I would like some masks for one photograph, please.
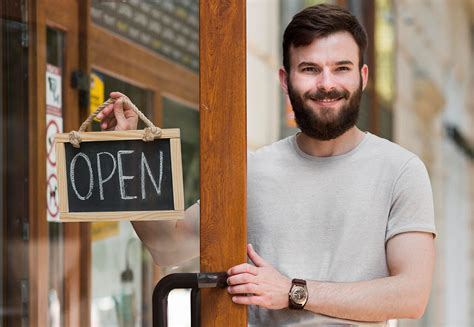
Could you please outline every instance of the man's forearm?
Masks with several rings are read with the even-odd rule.
[[[404,276],[394,276],[383,278],[367,281],[344,283],[335,283],[312,281],[308,281],[309,300],[305,307],[305,309],[321,314],[346,319],[360,321],[384,321],[389,319],[402,318],[419,318],[423,313],[428,300],[431,281],[422,280],[422,278],[409,280]]]
[[[386,250],[387,254],[387,265],[391,275],[390,277],[376,279],[365,281],[345,283],[332,283],[312,281],[308,282],[309,298],[306,308],[316,313],[353,320],[364,321],[382,321],[390,319],[407,318],[417,318],[421,317],[426,307],[430,295],[435,259],[435,253],[433,237],[431,233],[411,232],[398,234],[387,242]]]
[[[133,221],[132,224],[139,237],[145,245],[151,254],[156,264],[163,266],[175,265],[186,260],[199,256],[199,222],[198,218],[199,214],[199,206],[195,205],[187,209],[183,220],[175,221]]]

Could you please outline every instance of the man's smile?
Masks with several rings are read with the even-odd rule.
[[[333,105],[339,103],[339,101],[344,99],[344,97],[341,97],[337,98],[327,98],[319,99],[311,98],[312,101],[317,103],[317,104],[326,106],[331,105]]]

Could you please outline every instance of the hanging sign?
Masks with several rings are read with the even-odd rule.
[[[184,217],[184,204],[180,136],[179,129],[163,129],[159,137],[149,142],[143,142],[143,130],[79,133],[81,141],[80,148],[73,147],[69,140],[69,134],[57,134],[56,139],[56,150],[58,162],[58,181],[60,200],[60,221],[98,221],[179,219]]]
[[[56,157],[54,137],[57,133],[61,133],[63,128],[62,107],[62,87],[61,68],[48,64],[47,63],[46,78],[46,181],[47,221],[58,221],[59,217],[59,204],[58,185],[56,169]]]

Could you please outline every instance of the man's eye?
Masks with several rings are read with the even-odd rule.
[[[349,71],[350,69],[349,67],[345,66],[340,66],[339,68],[338,66],[336,70],[339,71]]]
[[[303,70],[305,72],[315,72],[318,70],[314,67],[304,67]]]

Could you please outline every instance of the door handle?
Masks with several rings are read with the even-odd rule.
[[[168,294],[174,289],[191,288],[191,327],[200,327],[200,309],[199,290],[202,288],[224,288],[228,286],[227,281],[227,272],[216,272],[214,273],[176,273],[168,275],[162,278],[155,287],[153,294],[153,327],[167,327],[168,323]]]

